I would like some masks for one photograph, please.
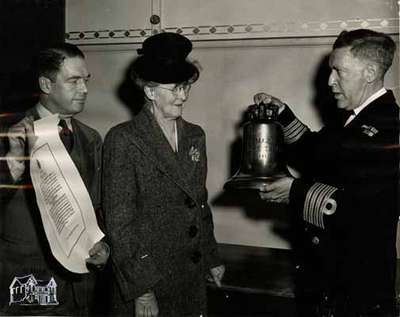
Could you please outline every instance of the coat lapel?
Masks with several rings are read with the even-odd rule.
[[[175,153],[172,149],[159,126],[153,116],[145,106],[142,111],[134,118],[132,127],[135,131],[134,133],[135,137],[130,140],[144,153],[146,157],[154,163],[163,173],[169,177],[190,196],[193,196],[189,185],[185,176],[185,171],[179,159],[180,151],[185,151],[186,145],[182,140],[184,139],[182,132],[181,123],[177,122],[178,138],[178,153]]]
[[[72,118],[71,123],[73,131],[74,141],[74,146],[72,151],[70,154],[72,159],[79,171],[83,179],[86,183],[90,178],[90,171],[95,170],[93,165],[94,161],[93,157],[94,153],[92,149],[95,149],[92,145],[93,140],[90,140],[82,128],[81,129],[80,123],[76,119]],[[89,188],[87,183],[86,185],[88,189]]]
[[[198,135],[196,135],[192,132],[194,132],[183,119],[179,118],[177,121],[178,139],[179,148],[178,153],[178,157],[181,168],[183,171],[184,175],[193,175],[195,169],[198,165],[197,163],[200,158],[200,148]]]
[[[369,116],[371,112],[375,111],[375,108],[383,106],[385,104],[393,104],[395,103],[395,99],[393,94],[392,91],[388,90],[385,94],[376,99],[366,106],[349,124],[345,126],[345,129],[351,130],[351,128],[358,127],[359,125],[365,121],[366,117],[368,117]]]

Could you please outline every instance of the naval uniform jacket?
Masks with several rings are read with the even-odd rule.
[[[286,106],[279,119],[284,128],[285,142],[288,148],[289,162],[302,173],[302,178],[294,181],[290,194],[290,206],[297,225],[296,229],[295,248],[298,258],[297,268],[299,278],[298,291],[299,297],[317,293],[332,297],[349,311],[364,313],[393,305],[395,293],[396,244],[396,229],[399,207],[399,109],[392,92],[388,91],[365,108],[346,126],[324,128],[317,133],[312,132],[294,116]]]
[[[35,314],[44,315],[50,314],[54,315],[58,314],[67,315],[87,314],[91,303],[94,284],[94,274],[75,274],[62,267],[52,255],[44,230],[31,181],[29,171],[29,161],[26,161],[25,171],[20,181],[14,183],[6,161],[2,160],[0,168],[0,180],[2,185],[16,185],[21,187],[14,189],[2,186],[0,190],[0,288],[0,312],[29,315]],[[95,210],[100,207],[101,179],[101,155],[102,141],[98,132],[72,117],[71,121],[74,139],[74,145],[70,155],[79,172],[90,195]],[[9,287],[14,277],[24,276],[32,274],[39,280],[49,280],[54,277],[57,287],[57,295],[58,305],[50,306],[36,306],[9,305]],[[34,108],[26,112],[26,116],[32,116],[35,120],[40,118]],[[7,153],[6,139],[2,144],[1,156]]]
[[[106,136],[104,144],[104,209],[105,221],[111,244],[112,251],[111,256],[117,291],[113,300],[114,314],[134,314],[133,300],[150,290],[154,291],[158,302],[161,316],[182,316],[186,314],[198,314],[205,309],[206,300],[205,277],[209,269],[220,264],[217,253],[217,246],[213,232],[212,214],[207,203],[207,193],[205,185],[207,170],[205,135],[201,128],[180,118],[177,119],[178,153],[174,152],[148,108],[144,107],[132,120],[112,128]]]

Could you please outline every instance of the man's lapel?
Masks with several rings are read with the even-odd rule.
[[[376,111],[376,107],[380,107],[384,104],[391,104],[395,103],[395,99],[392,91],[388,90],[387,92],[378,98],[373,101],[364,108],[345,128],[349,129],[353,127],[358,127],[362,124],[363,124],[366,118],[372,114],[370,113]]]
[[[76,119],[72,118],[71,123],[73,131],[74,142],[74,146],[70,154],[73,161],[78,169],[80,174],[82,178],[85,182],[89,179],[89,171],[94,171],[94,159],[92,159],[94,154],[93,149],[95,148],[91,145],[93,140],[89,139],[87,135],[82,128],[80,123]]]

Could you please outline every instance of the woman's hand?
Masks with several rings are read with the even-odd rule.
[[[158,316],[159,312],[158,305],[155,294],[154,293],[150,291],[135,299],[135,317],[154,317]]]
[[[218,266],[210,269],[210,271],[212,279],[218,287],[221,287],[221,282],[225,272],[225,267],[224,265],[220,265]]]
[[[261,103],[268,104],[272,104],[278,106],[278,114],[279,114],[283,111],[285,107],[285,103],[284,103],[279,99],[271,95],[261,92],[262,93],[258,93],[253,97],[254,101],[255,104],[258,105]]]

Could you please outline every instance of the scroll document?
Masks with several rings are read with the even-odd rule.
[[[58,128],[59,117],[57,114],[40,119],[34,122],[34,131],[37,138],[30,157],[30,173],[47,239],[54,257],[69,271],[77,273],[88,273],[85,260],[89,257],[89,251],[104,235],[98,226],[93,205],[88,192],[79,172],[59,137]]]

